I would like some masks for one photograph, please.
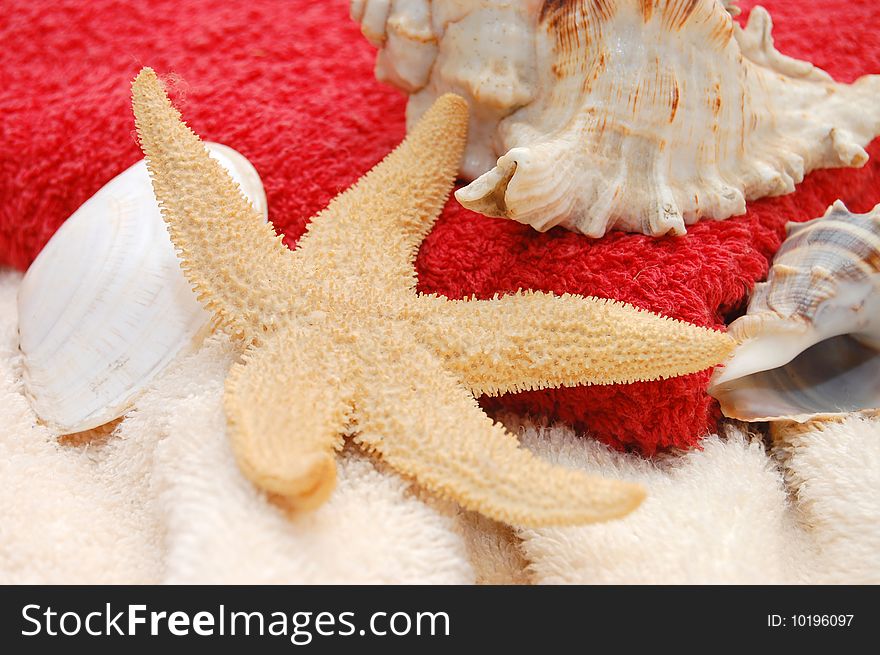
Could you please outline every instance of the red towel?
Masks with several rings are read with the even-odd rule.
[[[141,66],[148,65],[170,80],[171,96],[191,126],[204,138],[230,144],[252,160],[265,182],[272,221],[293,245],[311,216],[388,152],[404,135],[404,96],[373,79],[374,52],[347,17],[347,0],[249,0],[245,3],[210,0],[1,0],[0,9],[0,263],[25,268],[63,220],[113,176],[140,158],[129,102],[129,83]],[[421,290],[459,297],[528,288],[612,297],[701,325],[718,327],[742,308],[750,287],[764,276],[787,221],[817,217],[838,197],[860,212],[880,201],[880,141],[868,149],[874,159],[863,169],[815,172],[791,196],[752,203],[746,216],[691,226],[686,237],[654,239],[638,235],[614,234],[596,241],[558,229],[542,235],[513,222],[476,216],[452,202],[423,246],[417,264]],[[708,372],[666,381],[524,393],[485,402],[565,419],[611,444],[637,448],[648,455],[666,447],[691,447],[716,424],[716,404],[705,394]],[[874,0],[813,0],[808,3],[766,0],[774,20],[777,46],[786,54],[811,60],[842,81],[880,70],[880,13]]]

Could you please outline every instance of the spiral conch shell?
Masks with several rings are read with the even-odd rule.
[[[63,435],[99,427],[123,415],[139,392],[183,350],[192,345],[210,329],[211,315],[202,307],[183,274],[153,191],[144,159],[112,179],[65,221],[25,274],[18,296],[19,336],[25,391],[41,421]],[[266,197],[258,173],[243,155],[224,145],[209,142],[207,149],[230,173],[259,212],[267,217]]]
[[[722,219],[744,213],[747,200],[788,193],[814,168],[862,166],[868,158],[864,148],[880,131],[880,76],[865,76],[851,85],[835,83],[828,74],[809,63],[781,55],[773,46],[770,17],[762,7],[753,8],[745,30],[732,20],[736,5],[716,0],[352,0],[352,14],[370,40],[379,47],[376,76],[411,93],[406,118],[411,126],[439,94],[452,91],[469,99],[472,116],[462,175],[475,181],[455,194],[462,205],[491,216],[509,217],[543,231],[557,225],[597,238],[612,228],[651,235],[684,234],[685,226],[703,218]]]
[[[880,204],[867,214],[853,214],[838,200],[823,217],[804,223],[789,223],[787,238],[775,258],[767,282],[757,285],[746,315],[733,322],[728,332],[740,343],[726,366],[716,369],[709,392],[720,401],[725,416],[751,421],[787,419],[800,422],[855,411],[871,412],[880,408]]]

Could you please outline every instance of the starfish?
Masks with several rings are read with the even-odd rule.
[[[132,83],[132,97],[137,131],[161,208],[187,277],[202,302],[243,346],[243,355],[227,375],[224,399],[228,433],[239,467],[246,477],[288,510],[307,510],[322,504],[335,486],[335,455],[346,434],[402,474],[469,509],[509,524],[532,527],[600,521],[622,516],[637,507],[645,495],[641,487],[550,464],[520,446],[517,438],[482,412],[474,396],[563,385],[616,383],[686,374],[711,367],[726,358],[734,342],[726,335],[605,299],[526,292],[485,300],[454,300],[417,293],[414,257],[451,192],[466,139],[468,105],[458,95],[441,96],[399,147],[315,217],[293,251],[253,209],[171,104],[155,72],[145,67]]]

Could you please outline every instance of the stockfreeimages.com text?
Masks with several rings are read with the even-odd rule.
[[[126,605],[122,610],[114,609],[108,602],[103,609],[82,614],[75,611],[60,611],[34,604],[24,605],[22,615],[27,627],[21,631],[23,636],[45,635],[62,637],[83,634],[94,636],[114,635],[119,636],[169,635],[176,636],[227,636],[242,635],[287,637],[293,645],[309,645],[315,636],[402,636],[407,635],[430,636],[450,636],[450,618],[446,612],[374,612],[359,626],[354,612],[326,612],[300,611],[294,612],[230,611],[222,604],[214,611],[150,611],[145,604]]]

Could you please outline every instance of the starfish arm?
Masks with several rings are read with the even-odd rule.
[[[132,84],[132,101],[138,135],[152,179],[153,188],[174,244],[181,256],[183,270],[204,305],[239,337],[252,341],[289,309],[290,288],[295,275],[293,254],[245,198],[238,186],[218,162],[209,156],[201,140],[182,121],[179,113],[171,104],[154,70],[144,67]]]
[[[351,414],[351,396],[346,387],[343,359],[333,356],[334,344],[331,336],[324,332],[294,324],[281,327],[259,347],[252,347],[245,353],[243,362],[234,365],[226,381],[224,403],[231,443],[240,468],[246,477],[289,509],[302,510],[317,507],[331,494],[336,480],[335,450],[342,446],[342,435]]]
[[[416,301],[422,341],[444,360],[446,367],[460,377],[474,393],[496,395],[502,393],[561,386],[626,383],[667,378],[701,371],[723,362],[732,351],[735,343],[727,334],[655,314],[618,301],[569,295],[558,296],[537,292],[525,292],[488,300],[449,300],[436,296],[421,296]]]
[[[357,442],[377,453],[391,466],[436,493],[452,498],[464,507],[508,524],[531,527],[595,522],[623,516],[637,507],[645,495],[641,487],[633,484],[591,477],[580,471],[554,466],[520,447],[517,438],[484,414],[470,393],[441,364],[436,357],[411,339],[402,327],[388,335],[377,330],[370,333],[370,351],[363,356],[364,368],[358,377],[369,382],[358,389]]]
[[[413,264],[419,246],[441,211],[453,186],[466,140],[468,115],[466,101],[459,96],[447,94],[438,99],[399,146],[361,179],[357,184],[334,199],[329,206],[312,220],[298,245],[302,258],[340,278],[368,280],[371,286],[382,292],[399,291],[415,288],[416,280]]]

